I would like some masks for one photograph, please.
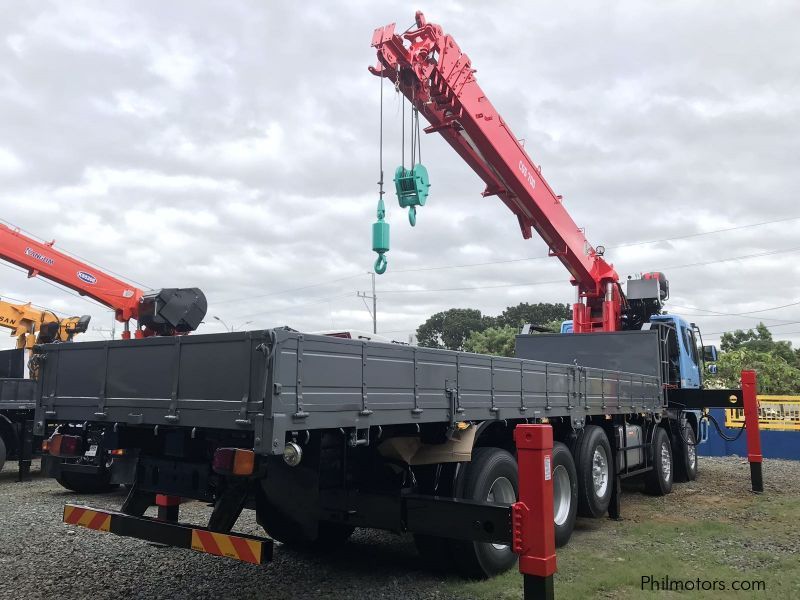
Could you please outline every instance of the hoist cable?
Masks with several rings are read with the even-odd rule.
[[[404,147],[405,139],[405,97],[401,96],[402,111],[401,118],[401,165],[403,169],[403,173],[405,170],[404,164],[405,154],[405,145]]]
[[[416,125],[417,135],[416,133],[418,148],[418,159],[419,163],[422,163],[421,152],[421,137],[419,121],[419,111],[417,108],[416,113]]]
[[[384,77],[380,77],[380,106],[379,129],[379,183],[378,181],[379,189],[379,199],[381,199],[384,194],[383,186],[384,186],[383,148],[383,112],[384,96],[383,92],[384,84]]]
[[[410,169],[414,170],[414,166],[416,162],[416,157],[415,153],[416,147],[416,142],[414,122],[414,118],[416,110],[414,101],[415,97],[415,86],[412,85],[412,97],[410,101],[411,106],[410,121],[410,126],[411,134],[410,132],[411,149],[410,156],[411,160]]]

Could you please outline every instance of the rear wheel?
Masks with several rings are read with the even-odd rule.
[[[672,446],[674,450],[674,482],[681,482],[692,481],[696,479],[698,470],[698,461],[696,447],[696,440],[693,427],[687,422],[683,431],[683,436],[679,433],[672,438]]]
[[[466,468],[463,490],[463,498],[510,505],[517,501],[518,489],[518,478],[516,461],[510,453],[498,448],[481,447],[473,449],[471,461]],[[487,578],[508,570],[516,563],[517,557],[508,545],[479,542],[452,541],[451,548],[453,561],[458,570],[465,576],[471,578]]]
[[[78,493],[85,493],[87,494],[108,492],[118,487],[118,484],[110,483],[110,472],[104,469],[96,473],[83,473],[66,471],[62,471],[56,481],[65,488]]]
[[[614,476],[613,460],[609,442],[601,427],[594,425],[588,425],[584,429],[576,450],[577,464],[578,496],[578,514],[585,517],[599,518],[607,511],[610,503]]]
[[[672,452],[669,437],[665,429],[658,427],[654,435],[653,446],[651,453],[653,469],[645,474],[644,482],[645,486],[645,492],[650,495],[661,496],[671,493],[673,481],[673,469]]]
[[[553,446],[552,459],[552,468],[554,511],[555,541],[556,547],[562,547],[568,542],[572,534],[577,516],[578,496],[578,485],[577,474],[573,458],[567,446],[560,442],[555,442]]]

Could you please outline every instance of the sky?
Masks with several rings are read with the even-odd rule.
[[[800,5],[795,2],[421,2],[193,2],[6,2],[0,10],[0,218],[147,289],[198,286],[206,293],[210,309],[199,333],[289,325],[299,330],[372,329],[371,316],[357,292],[371,290],[371,228],[378,198],[380,81],[366,70],[376,60],[370,41],[374,28],[396,21],[401,32],[412,25],[417,8],[452,35],[471,60],[479,83],[590,240],[607,248],[606,257],[623,277],[660,269],[668,275],[672,295],[666,308],[699,324],[707,343],[717,342],[722,331],[768,323],[776,337],[800,343],[800,168]],[[574,294],[565,269],[538,238],[523,240],[513,214],[495,197],[482,198],[483,183],[435,132],[420,140],[433,187],[413,229],[391,193],[386,196],[392,239],[388,272],[376,278],[379,333],[403,341],[431,314],[453,307],[476,308],[491,316],[521,302],[573,302]],[[110,338],[113,319],[110,310],[0,262],[0,298],[33,302],[65,315],[90,314],[93,324],[83,339]],[[401,161],[401,104],[391,85],[384,87],[384,169],[387,180]],[[0,331],[0,349],[14,344]]]

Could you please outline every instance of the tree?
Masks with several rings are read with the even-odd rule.
[[[477,353],[511,357],[515,356],[515,337],[519,331],[514,327],[506,326],[504,327],[490,327],[483,331],[475,331],[471,333],[464,345],[464,350]]]
[[[533,304],[525,303],[521,303],[516,306],[508,307],[497,317],[497,325],[501,327],[508,326],[518,328],[525,324],[544,325],[556,321],[559,323],[559,327],[556,331],[560,328],[560,321],[572,318],[572,310],[569,304],[551,303],[539,303]]]
[[[490,327],[509,327],[518,332],[522,325],[529,323],[546,327],[554,332],[558,332],[562,321],[571,317],[571,308],[568,304],[548,303],[521,303],[516,306],[508,307],[497,317],[482,314],[480,310],[454,308],[434,314],[417,329],[417,340],[420,347],[445,348],[453,350],[461,350],[472,332],[483,332]]]
[[[800,391],[800,370],[780,356],[743,347],[722,353],[717,363],[718,373],[708,379],[711,387],[724,388],[732,388],[739,387],[740,383],[741,371],[751,369],[757,371],[759,392],[769,394],[792,394]]]
[[[417,338],[419,346],[434,348],[445,348],[453,350],[463,350],[465,341],[473,331],[483,331],[494,324],[495,318],[482,315],[481,311],[476,309],[467,309],[453,308],[446,311],[437,313],[432,316],[417,329]]]
[[[782,358],[788,364],[800,368],[797,352],[792,349],[791,341],[775,341],[770,331],[763,323],[759,323],[756,328],[745,331],[739,330],[722,334],[720,347],[723,352],[745,349],[760,353],[765,353]]]

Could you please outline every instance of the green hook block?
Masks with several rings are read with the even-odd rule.
[[[390,248],[390,224],[384,221],[385,215],[385,206],[382,198],[380,199],[377,208],[377,220],[372,226],[372,245],[373,249],[378,255],[374,267],[376,274],[382,274],[386,271],[387,265],[387,260],[385,254]]]
[[[427,169],[421,164],[417,164],[410,169],[406,169],[402,166],[397,167],[394,179],[398,200],[401,207],[410,209],[409,214],[409,220],[412,226],[416,224],[416,207],[425,205],[428,196],[430,185]]]

